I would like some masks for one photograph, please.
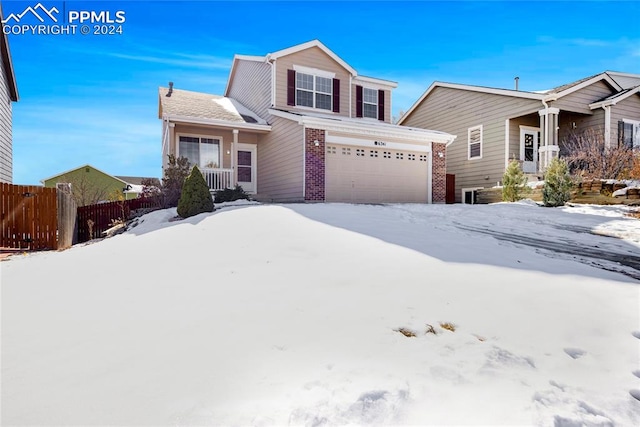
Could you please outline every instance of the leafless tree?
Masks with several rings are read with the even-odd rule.
[[[60,182],[70,183],[71,189],[71,195],[78,206],[83,206],[95,204],[102,201],[109,200],[111,188],[109,184],[101,183],[97,183],[87,177],[86,174],[69,174],[61,177]]]
[[[633,152],[628,148],[615,145],[611,147],[605,147],[603,131],[590,128],[581,132],[572,132],[562,142],[560,155],[568,164],[571,174],[580,175],[586,178],[607,179],[622,179],[627,178],[632,166],[633,158]]]

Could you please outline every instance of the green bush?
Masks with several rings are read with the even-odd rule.
[[[514,202],[524,198],[524,194],[528,193],[527,178],[522,170],[518,161],[514,160],[509,163],[509,164],[503,176],[502,200],[508,202]]]
[[[545,206],[551,207],[562,206],[570,199],[570,195],[572,184],[568,166],[565,161],[558,158],[553,158],[544,175],[543,200]]]
[[[240,185],[236,185],[234,189],[228,188],[223,190],[219,190],[215,193],[215,197],[214,202],[217,203],[229,202],[242,199],[249,200],[250,198],[249,196]]]
[[[214,209],[214,203],[211,194],[202,174],[196,165],[186,179],[182,188],[182,192],[177,207],[177,214],[183,218],[187,218],[205,212],[212,212]]]

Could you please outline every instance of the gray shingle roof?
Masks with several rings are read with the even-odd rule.
[[[239,123],[266,124],[266,121],[232,98],[205,93],[188,91],[174,88],[170,96],[167,96],[169,89],[164,87],[159,87],[159,96],[162,114],[218,120],[234,123]]]

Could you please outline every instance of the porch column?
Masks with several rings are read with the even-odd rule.
[[[611,148],[611,105],[607,105],[603,107],[605,113],[604,136],[605,148]]]
[[[558,156],[559,152],[558,135],[558,122],[559,108],[544,108],[546,109],[539,110],[541,135],[540,147],[538,152],[539,156],[539,167],[542,171],[548,166],[553,158]]]
[[[238,180],[237,179],[237,172],[235,166],[235,147],[236,147],[238,143],[238,139],[239,131],[238,129],[233,129],[232,134],[233,132],[233,141],[231,144],[231,167],[233,171],[232,173],[233,175],[233,186],[237,185]]]

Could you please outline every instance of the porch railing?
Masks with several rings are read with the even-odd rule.
[[[222,190],[226,188],[233,188],[233,169],[231,168],[226,169],[216,168],[215,169],[209,168],[205,168],[201,170],[205,180],[211,192],[212,191]]]

